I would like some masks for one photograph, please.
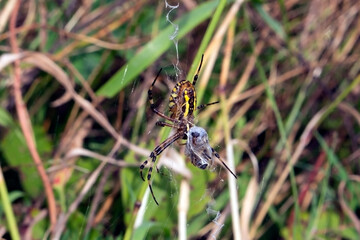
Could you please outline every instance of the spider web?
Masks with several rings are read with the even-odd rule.
[[[211,187],[212,188],[207,188],[202,197],[198,199],[199,203],[210,196],[210,201],[208,204],[206,209],[200,214],[204,214],[208,215],[210,220],[215,224],[210,236],[212,239],[216,239],[224,225],[218,221],[222,214],[212,206],[216,204],[216,201],[214,197],[215,189]],[[174,29],[173,33],[169,35],[169,40],[173,42],[176,54],[176,61],[172,64],[175,72],[176,81],[178,81],[181,71],[179,67],[179,45],[178,38],[179,26],[173,22],[173,17],[171,17],[175,12],[174,10],[178,9],[180,5],[179,2],[175,5],[171,5],[167,0],[164,0],[166,9],[168,10],[166,14],[166,20]],[[162,188],[166,189],[170,189],[170,191],[166,193],[166,199],[170,202],[172,198],[176,197],[179,193],[179,183],[172,172],[177,166],[175,164],[167,166],[168,170],[164,171],[165,166],[161,168],[159,176],[162,180],[161,181]],[[147,204],[144,204],[139,210],[139,218],[137,218],[134,226],[135,228],[140,227],[144,224],[143,219],[146,211],[150,210],[150,206],[152,199],[149,189],[147,189],[143,199]],[[172,216],[177,209],[177,204],[173,204],[168,210],[168,216],[165,222],[169,219],[171,221]],[[162,166],[162,157],[167,155],[168,149],[166,149],[158,158],[158,167]],[[215,165],[207,170],[212,172],[216,171],[221,171],[221,167]],[[151,226],[149,225],[146,231],[146,236],[148,236]],[[166,211],[161,206],[157,206],[159,211]],[[154,186],[154,190],[158,192],[154,194],[160,195],[160,193]],[[171,79],[171,76],[165,71],[166,76]],[[219,181],[224,183],[224,178]],[[172,130],[170,135],[175,134]],[[167,238],[163,236],[159,238]],[[173,160],[170,164],[174,163]],[[184,158],[183,154],[181,158]],[[204,186],[205,189],[208,186]]]
[[[163,158],[167,153],[169,149],[165,149],[158,157],[156,165],[159,167],[160,173],[158,177],[162,178],[161,183],[162,188],[166,189],[170,189],[170,191],[166,193],[166,198],[170,202],[171,199],[175,197],[179,194],[178,183],[171,170],[175,168],[172,165],[168,166],[168,170],[164,171],[165,166],[162,167]],[[178,40],[177,38],[179,30],[179,26],[172,22],[170,15],[172,12],[180,6],[180,4],[173,5],[169,4],[166,0],[164,0],[166,9],[169,9],[166,14],[166,21],[174,27],[173,34],[169,35],[169,39],[173,42],[175,48],[176,56],[176,61],[173,65],[172,63],[175,74],[176,81],[177,81],[181,72],[179,68],[179,63]],[[147,210],[151,210],[150,209],[153,200],[148,187],[143,198],[143,203],[147,203],[141,206],[138,213],[134,226],[135,229],[143,227],[145,222],[146,232],[145,236],[148,236],[149,232],[151,229],[151,224],[147,224],[144,220],[145,215]],[[172,205],[168,211],[168,221],[172,222],[171,217],[174,211],[176,211],[176,205]],[[156,181],[153,176],[153,187],[156,192],[155,194],[159,195],[160,193],[155,185]],[[167,77],[171,79],[173,75],[169,75],[165,68],[165,73]],[[159,206],[155,206],[159,208],[159,211],[166,211]],[[174,133],[173,129],[170,134],[171,135],[175,134]],[[147,133],[150,134],[151,130]],[[173,164],[172,160],[170,164]],[[165,236],[162,237],[165,238]]]
[[[171,9],[167,12],[166,17],[166,21],[170,23],[174,28],[174,32],[169,36],[169,39],[173,41],[175,47],[176,55],[176,63],[174,64],[174,68],[177,79],[178,77],[180,72],[181,72],[178,66],[179,66],[179,59],[178,44],[178,40],[177,38],[179,30],[179,25],[178,25],[174,23],[170,20],[170,13],[179,7],[179,3],[176,4],[178,5],[172,5],[167,2],[167,0],[163,0],[165,1],[165,6],[166,10],[167,8]]]
[[[211,221],[215,223],[215,227],[213,232],[212,230],[211,237],[212,239],[216,239],[216,237],[221,230],[224,226],[224,224],[223,223],[219,223],[218,221],[221,215],[220,211],[217,211],[211,208],[211,206],[208,206],[206,210],[207,214],[210,215],[216,215],[214,219]]]

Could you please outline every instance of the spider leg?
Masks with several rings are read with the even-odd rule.
[[[145,181],[145,180],[142,173],[143,170],[148,163],[148,160],[145,160],[140,166],[140,175],[143,181]]]
[[[162,70],[163,69],[160,69],[156,77],[153,82],[148,91],[148,99],[150,103],[150,108],[151,106],[152,111],[161,117],[169,121],[178,123],[178,120],[171,118],[162,113],[158,110],[156,109],[153,98],[153,94],[152,93],[154,85]]]
[[[154,193],[150,182],[148,182],[149,184],[149,188],[151,192],[153,198],[156,204],[159,206],[159,204],[156,199]]]
[[[202,55],[199,67],[197,72],[194,77],[192,85],[193,83],[194,87],[196,83],[197,82],[199,73],[202,65],[203,61],[204,54],[202,54]]]
[[[197,110],[201,110],[205,108],[210,105],[213,105],[219,103],[219,101],[215,101],[217,102],[214,102],[206,104],[202,104],[198,106],[197,105]]]
[[[228,171],[237,179],[237,177],[230,169],[221,158],[219,154],[212,148],[211,148],[213,153],[221,162]]]
[[[165,126],[178,129],[179,127],[177,125],[168,123],[163,121],[158,121],[157,120],[156,125],[161,127],[165,127]]]
[[[159,156],[162,152],[163,151],[174,142],[180,138],[181,138],[183,134],[182,132],[179,132],[174,135],[170,137],[163,142],[154,149],[151,153],[149,157],[151,160],[150,166],[149,169],[147,176],[148,184],[153,198],[156,204],[159,205],[156,199],[152,189],[151,182],[151,176],[154,164],[155,164],[157,156]],[[142,173],[144,168],[148,164],[148,160],[145,160],[143,164],[141,164],[140,169],[140,173],[141,177],[145,182],[145,180]],[[156,168],[158,171],[157,167]]]

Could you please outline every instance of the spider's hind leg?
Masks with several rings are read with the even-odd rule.
[[[178,129],[179,127],[177,125],[169,123],[162,121],[158,121],[157,120],[156,125],[161,127],[165,127],[165,126]]]
[[[153,97],[153,89],[154,85],[162,70],[163,69],[160,69],[156,77],[153,82],[148,91],[148,101],[150,102],[150,106],[151,110],[159,116],[171,122],[177,123],[178,121],[178,120],[171,118],[167,116],[163,113],[162,113],[158,110],[156,108]]]
[[[148,99],[150,103],[152,109],[155,108],[153,97],[152,90],[153,92],[153,88],[157,79],[159,76],[162,70],[162,68],[161,68],[158,73],[153,82],[148,91]]]
[[[197,106],[196,110],[201,110],[205,108],[210,105],[218,104],[220,102],[218,101],[214,102],[213,102],[206,104],[202,104],[198,106]]]
[[[195,75],[193,79],[193,83],[191,83],[195,86],[198,79],[199,72],[200,72],[203,61],[204,54],[202,54],[201,60],[199,66],[199,67],[196,74]]]

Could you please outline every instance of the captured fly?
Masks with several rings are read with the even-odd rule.
[[[193,165],[201,169],[206,169],[213,165],[214,159],[213,161],[213,156],[217,157],[222,163],[227,170],[236,178],[238,178],[229,168],[221,158],[219,154],[210,146],[207,133],[205,129],[200,127],[194,126],[189,129],[187,135],[187,139],[185,151],[185,154],[190,160]]]

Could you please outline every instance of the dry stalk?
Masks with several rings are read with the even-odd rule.
[[[359,219],[349,206],[347,204],[344,199],[345,182],[343,180],[339,185],[338,189],[338,193],[340,205],[342,210],[346,213],[353,223],[359,235],[360,235],[360,221]]]
[[[50,181],[47,175],[41,159],[39,153],[37,152],[36,145],[34,140],[32,127],[27,109],[22,97],[21,88],[21,71],[19,58],[14,61],[14,68],[15,72],[14,81],[14,95],[16,107],[17,112],[21,128],[23,133],[29,150],[35,165],[44,185],[45,191],[46,196],[48,204],[50,221],[51,224],[50,229],[54,229],[54,226],[56,222],[56,204],[54,195]],[[19,53],[19,48],[17,42],[15,31],[17,17],[20,5],[20,1],[18,0],[13,11],[10,22],[10,43],[12,50],[15,54]]]
[[[53,233],[52,238],[53,239],[55,240],[60,239],[61,235],[65,228],[67,222],[72,213],[77,209],[79,204],[81,203],[83,199],[94,184],[100,174],[107,163],[107,161],[104,161],[98,166],[96,170],[92,172],[92,173],[86,182],[83,188],[76,199],[74,201],[69,207],[67,213],[62,213],[59,218]],[[120,137],[108,155],[110,157],[114,155],[118,150],[122,144],[122,142]]]
[[[255,220],[250,232],[250,237],[252,240],[255,236],[257,230],[267,213],[270,207],[274,201],[281,189],[292,168],[299,158],[310,140],[312,131],[315,129],[323,116],[326,110],[322,109],[313,117],[306,127],[300,138],[300,142],[295,150],[285,168],[282,172],[279,178],[276,183],[270,191],[268,196],[264,204],[261,208]]]

